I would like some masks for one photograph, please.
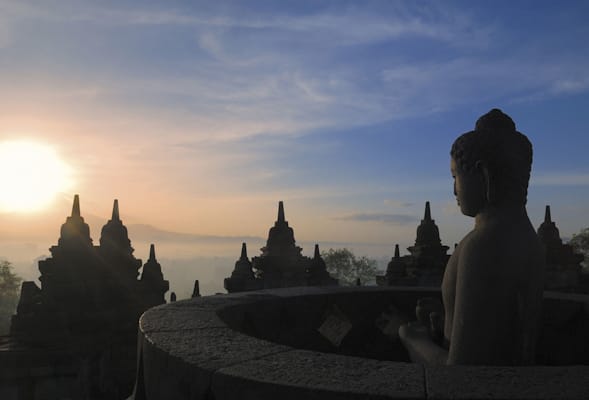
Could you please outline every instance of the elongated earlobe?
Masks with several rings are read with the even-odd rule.
[[[495,187],[492,175],[489,170],[488,165],[484,161],[480,160],[475,163],[476,170],[482,175],[483,181],[483,186],[485,189],[485,199],[487,204],[492,204],[495,199]]]

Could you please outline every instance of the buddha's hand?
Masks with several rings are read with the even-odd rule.
[[[429,332],[430,336],[435,343],[442,345],[444,337],[444,318],[442,314],[436,311],[434,311],[429,313]]]
[[[400,340],[404,344],[406,348],[411,348],[421,341],[431,341],[431,339],[428,331],[428,327],[424,325],[417,321],[414,321],[400,326],[398,332]]]
[[[443,316],[443,307],[441,302],[439,299],[431,297],[427,297],[425,298],[418,299],[415,312],[416,314],[417,321],[426,326],[430,326],[430,314],[435,312]]]
[[[413,322],[401,326],[398,332],[401,342],[407,351],[410,359],[414,362],[426,365],[430,364],[435,365],[442,365],[446,363],[447,355],[447,351],[435,343],[430,336],[428,327],[418,322]]]
[[[443,306],[441,302],[438,298],[430,297],[422,298],[417,301],[416,314],[417,321],[425,327],[426,327],[428,333],[431,340],[438,344],[441,344],[443,340],[444,325]]]
[[[417,321],[412,321],[407,323],[400,326],[399,328],[399,332],[401,332],[402,331],[412,335],[414,333],[418,335],[419,335],[423,332],[427,333],[427,327],[423,324]]]

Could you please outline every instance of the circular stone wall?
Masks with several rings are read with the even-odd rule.
[[[325,288],[305,287],[261,291],[203,297],[164,305],[149,310],[140,318],[138,347],[139,355],[135,399],[281,399],[503,399],[586,399],[589,392],[589,366],[485,367],[450,366],[430,367],[408,363],[403,349],[395,339],[395,326],[412,318],[417,298],[440,297],[439,290],[428,288],[387,288],[379,287]],[[547,293],[545,297],[545,322],[542,357],[553,363],[572,357],[586,357],[587,348],[578,350],[578,346],[588,340],[582,335],[585,328],[589,333],[588,296]]]

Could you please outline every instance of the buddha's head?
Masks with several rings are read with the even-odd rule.
[[[475,130],[465,133],[457,138],[451,149],[451,170],[455,179],[454,186],[454,191],[463,214],[473,217],[490,205],[501,206],[525,206],[532,161],[532,145],[526,136],[516,130],[515,124],[511,118],[498,109],[494,109],[478,119],[476,123]]]

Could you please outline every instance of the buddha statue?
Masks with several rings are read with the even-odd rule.
[[[433,312],[428,322],[423,319],[399,327],[399,336],[413,361],[426,364],[509,365],[528,365],[534,363],[535,347],[540,324],[545,263],[543,249],[526,212],[527,190],[532,160],[532,146],[526,136],[517,131],[511,118],[496,108],[478,119],[474,131],[467,132],[456,139],[451,150],[451,170],[454,181],[454,193],[462,213],[475,219],[473,229],[461,240],[448,262],[442,282],[443,317]],[[436,341],[436,330],[441,337]]]

